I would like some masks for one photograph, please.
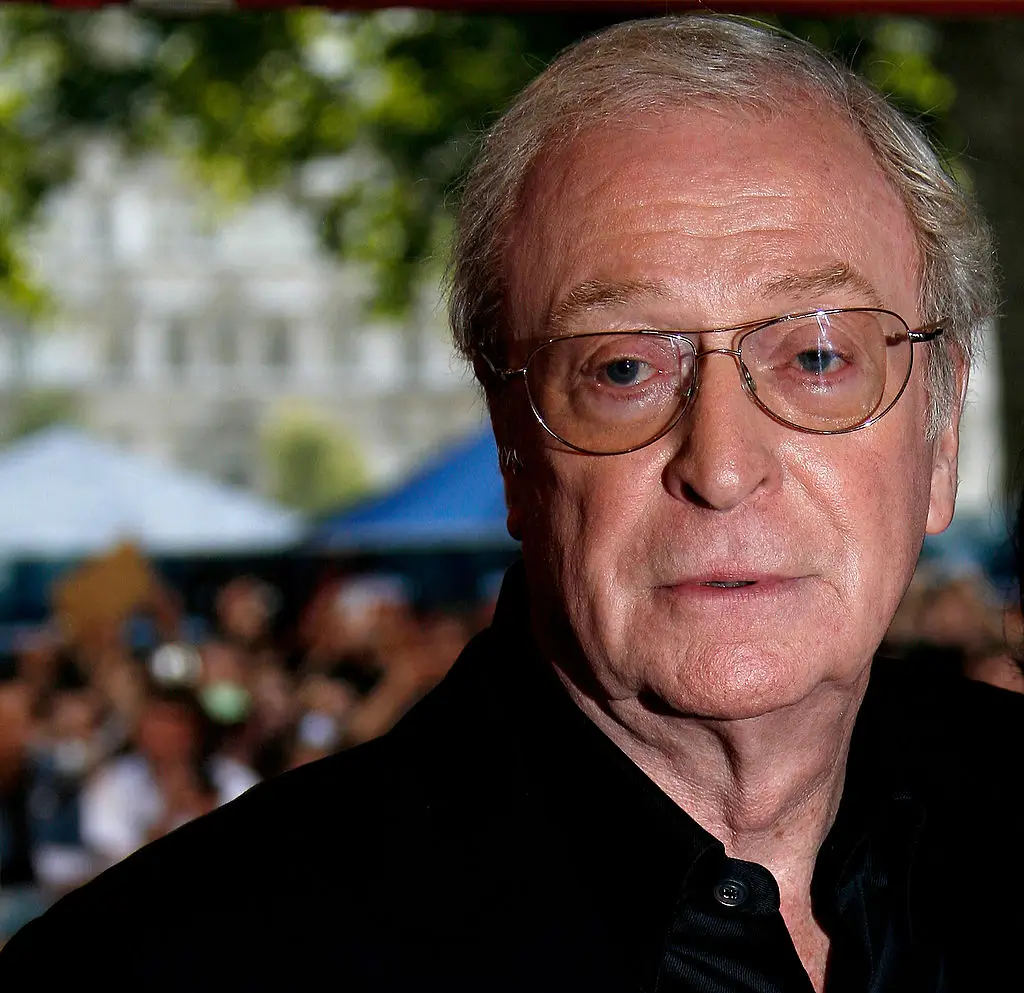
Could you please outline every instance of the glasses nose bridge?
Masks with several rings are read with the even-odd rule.
[[[719,347],[698,350],[694,349],[693,383],[690,400],[690,404],[695,400],[701,385],[698,360],[718,354],[731,356],[734,360],[741,382],[741,386],[746,394],[751,395],[756,394],[756,386],[738,348]]]

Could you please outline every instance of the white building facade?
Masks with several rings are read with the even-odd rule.
[[[470,374],[452,351],[436,299],[426,302],[401,324],[367,321],[368,285],[359,270],[326,255],[319,247],[312,218],[281,193],[269,192],[212,223],[202,198],[172,162],[157,158],[128,160],[99,140],[84,144],[76,178],[50,198],[33,244],[38,267],[56,303],[55,317],[28,331],[8,326],[0,341],[0,382],[26,389],[67,389],[80,395],[87,426],[126,447],[239,484],[264,486],[258,440],[263,429],[282,407],[299,404],[339,423],[358,444],[372,478],[382,484],[406,471],[426,452],[480,424],[482,408]]]

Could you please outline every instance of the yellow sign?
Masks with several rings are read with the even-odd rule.
[[[156,576],[136,546],[127,543],[119,546],[110,553],[84,564],[55,584],[52,597],[56,615],[62,629],[71,641],[78,641],[91,635],[120,625],[133,611],[151,602],[158,583]]]

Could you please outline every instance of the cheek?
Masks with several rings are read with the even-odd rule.
[[[642,582],[645,564],[650,557],[652,519],[656,516],[651,505],[662,493],[659,468],[633,464],[638,461],[626,455],[607,458],[583,457],[556,452],[548,453],[539,472],[535,463],[514,488],[526,512],[522,519],[522,548],[539,634],[547,650],[567,664],[574,658],[593,671],[621,670],[630,624],[635,614],[635,590]]]
[[[510,496],[522,509],[525,553],[568,561],[587,570],[609,567],[635,544],[638,528],[650,514],[652,502],[662,496],[661,469],[650,457],[638,458],[642,453],[602,458],[549,450],[531,453],[530,467],[512,487]]]
[[[521,511],[523,556],[534,596],[543,591],[549,610],[568,620],[582,641],[589,641],[586,632],[613,624],[625,605],[622,601],[630,587],[630,570],[645,558],[645,523],[653,518],[652,502],[663,496],[659,466],[652,464],[651,454],[597,458],[540,448],[527,452],[527,467],[509,487],[509,496]]]
[[[922,543],[928,512],[930,465],[921,452],[904,445],[884,445],[866,433],[859,437],[848,435],[835,439],[844,450],[835,452],[831,444],[820,450],[818,458],[804,458],[802,475],[806,501],[825,511],[828,521],[823,523],[821,539],[835,542],[831,558],[842,593],[854,608],[853,612],[884,620],[886,609],[895,608],[913,574]],[[804,540],[813,540],[814,528],[804,532]]]

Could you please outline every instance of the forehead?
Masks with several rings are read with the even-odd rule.
[[[525,186],[505,256],[511,323],[517,338],[560,332],[567,305],[572,319],[639,319],[682,327],[714,327],[754,320],[796,308],[829,305],[880,305],[896,310],[910,321],[916,319],[919,269],[917,244],[907,212],[878,165],[865,139],[833,111],[799,103],[774,116],[730,110],[700,109],[653,115],[587,132],[538,162]],[[587,287],[610,287],[594,296]],[[568,319],[565,330],[580,330]]]

